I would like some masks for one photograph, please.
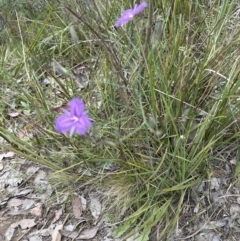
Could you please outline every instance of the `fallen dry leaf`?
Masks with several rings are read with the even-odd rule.
[[[211,180],[211,183],[210,188],[212,189],[219,190],[220,186],[220,178],[216,178],[214,176]]]
[[[16,198],[11,198],[8,202],[8,204],[7,202],[8,207],[15,207],[19,206],[23,204],[24,200]]]
[[[232,216],[236,214],[236,213],[240,213],[240,205],[236,203],[232,203],[234,204],[231,204],[230,208],[229,212],[230,210],[230,215]]]
[[[25,229],[30,228],[36,225],[35,220],[36,219],[23,219],[19,221],[11,224],[11,227],[14,228],[18,227],[19,226],[22,228],[20,229]]]
[[[32,113],[28,110],[23,110],[23,114],[27,116],[30,116],[31,114]]]
[[[43,205],[41,203],[37,203],[35,207],[31,209],[31,214],[38,217],[41,217],[43,213]]]
[[[53,225],[51,225],[47,228],[38,230],[31,232],[28,236],[28,238],[39,236],[47,237],[51,235],[53,231],[56,226],[54,223]]]
[[[36,173],[40,168],[41,167],[31,166],[27,169],[26,174],[28,175],[32,175]]]
[[[45,171],[41,170],[40,170],[36,176],[34,180],[34,184],[37,185],[42,182],[42,181],[46,179],[47,175],[47,173]]]
[[[25,189],[20,191],[14,196],[23,196],[32,192],[33,192],[33,189]]]
[[[22,209],[27,210],[31,208],[35,202],[34,200],[30,199],[25,199],[23,202]]]
[[[78,195],[74,194],[73,193],[72,199],[72,203],[73,213],[76,219],[79,219],[81,217],[82,213],[82,205],[81,200]]]
[[[14,215],[12,216],[19,215],[27,214],[30,212],[27,210],[12,210],[8,212],[7,211],[6,215]]]
[[[63,224],[57,226],[56,227],[53,232],[52,235],[52,241],[61,241],[61,237],[62,237],[60,232],[59,231],[63,229]]]
[[[52,235],[52,241],[61,241],[61,233],[59,231],[63,229],[64,224],[66,223],[69,216],[69,213],[64,220],[63,223],[63,224],[56,226],[56,227],[53,232]]]
[[[81,220],[78,224],[75,225],[75,227],[72,225],[68,225],[63,228],[65,229],[58,231],[62,234],[61,235],[72,239],[75,240],[75,238],[79,235],[79,231],[74,231],[72,230],[76,229],[77,226],[82,223],[86,221],[85,220]]]
[[[19,114],[19,112],[12,112],[7,114],[10,115],[8,116],[15,118],[13,117],[17,117]]]
[[[5,233],[5,237],[6,241],[11,241],[12,238],[15,230],[16,229],[10,226],[9,227]]]
[[[8,153],[0,154],[0,161],[4,158],[12,157],[16,154],[13,152],[6,152]]]
[[[7,152],[4,157],[11,157],[15,156],[15,153],[13,152]]]
[[[20,130],[17,134],[17,136],[20,138],[24,138],[22,137],[26,136],[26,132],[24,130]]]
[[[64,230],[71,231],[73,231],[75,228],[76,227],[72,224],[68,224],[70,225],[66,225],[64,228]]]
[[[79,233],[76,231],[61,230],[58,232],[60,232],[62,236],[67,237],[73,239],[75,239],[78,235]]]
[[[59,210],[55,211],[55,216],[51,223],[52,224],[59,220],[59,219],[61,216],[63,212],[61,207]]]
[[[90,239],[94,238],[97,233],[97,232],[99,228],[96,226],[95,227],[88,229],[83,230],[83,232],[81,232],[81,233],[76,239],[76,240],[81,239]]]
[[[42,237],[40,236],[36,236],[38,235],[34,236],[33,236],[27,239],[22,240],[25,241],[25,240],[28,241],[43,241]]]
[[[97,219],[99,216],[101,212],[101,204],[98,198],[93,195],[89,195],[90,197],[90,209],[93,217]]]
[[[20,178],[17,177],[13,178],[15,177],[11,178],[10,178],[6,180],[5,181],[6,184],[12,186],[12,187],[16,187],[20,184],[22,183],[23,179],[19,177]]]
[[[80,196],[81,201],[82,205],[82,210],[85,211],[87,207],[87,200],[82,196]]]

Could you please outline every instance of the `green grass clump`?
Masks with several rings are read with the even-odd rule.
[[[229,145],[236,151],[239,134],[239,114],[238,99],[240,83],[239,74],[239,29],[234,28],[236,21],[233,11],[237,6],[237,1],[178,1],[173,0],[149,1],[147,10],[120,29],[113,29],[116,16],[120,16],[123,7],[121,1],[101,1],[100,5],[93,1],[77,5],[75,1],[70,1],[49,1],[41,7],[45,10],[30,14],[23,6],[8,20],[9,24],[2,32],[9,41],[2,41],[1,55],[2,59],[0,73],[3,101],[0,107],[0,118],[5,117],[0,128],[0,135],[9,143],[0,146],[52,169],[56,179],[66,183],[81,183],[106,190],[106,203],[109,207],[107,211],[115,221],[123,223],[115,229],[115,237],[138,235],[140,240],[149,240],[150,233],[157,228],[161,231],[158,240],[168,240],[173,234],[189,192],[194,185],[213,176],[212,162],[222,163],[224,159],[217,153]],[[94,124],[87,136],[71,138],[55,133],[53,129],[53,121],[61,109],[74,96],[81,97],[85,102]],[[14,108],[21,113],[17,123],[6,115]],[[86,72],[74,76],[73,72],[80,66]],[[131,1],[124,1],[124,8],[131,7]],[[19,131],[24,131],[24,138],[19,136]],[[52,71],[52,64],[56,71]],[[46,79],[50,84],[46,85]]]

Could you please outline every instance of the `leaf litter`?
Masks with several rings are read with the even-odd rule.
[[[19,158],[11,153],[1,154],[0,169],[0,187],[3,194],[0,199],[0,206],[3,211],[0,212],[4,225],[0,223],[0,233],[4,234],[6,240],[13,241],[17,238],[24,237],[31,241],[53,241],[73,239],[78,240],[98,240],[109,241],[122,240],[112,237],[112,228],[102,221],[100,217],[104,214],[104,207],[100,200],[100,196],[97,191],[77,190],[72,194],[68,191],[62,194],[57,193],[48,181],[49,172],[33,163]],[[236,164],[235,157],[231,157],[230,161],[222,166],[221,175],[217,174],[207,181],[203,181],[194,187],[189,199],[191,204],[189,210],[184,213],[184,218],[179,223],[178,229],[174,235],[172,240],[189,237],[187,240],[196,240],[201,241],[212,240],[216,241],[221,240],[228,240],[226,234],[233,230],[236,234],[240,233],[240,192],[237,184],[232,186],[230,177]],[[69,209],[63,208],[69,197],[72,197]],[[68,213],[70,217],[65,224],[64,219]],[[129,240],[139,240],[134,235]],[[49,206],[48,200],[56,200]],[[57,198],[52,197],[56,192]],[[240,240],[238,235],[236,240]],[[154,241],[158,239],[150,238]],[[192,221],[197,217],[196,221]]]
[[[84,198],[86,191],[80,192],[74,192],[72,195],[72,207],[67,210],[61,206],[67,202],[67,198],[70,197],[67,191],[62,197],[55,198],[56,202],[46,209],[48,205],[47,201],[51,199],[54,192],[48,180],[49,173],[35,164],[23,159],[19,159],[13,155],[8,154],[4,156],[4,163],[3,168],[0,172],[0,179],[1,189],[4,194],[0,198],[0,207],[4,210],[0,212],[4,225],[0,225],[0,233],[3,233],[6,240],[11,241],[19,240],[23,237],[30,241],[52,241],[67,240],[70,238],[77,240],[104,240],[108,241],[117,240],[112,238],[108,227],[104,226],[99,218],[102,213],[102,205],[96,191],[88,192],[88,199]],[[71,219],[65,217],[70,215]],[[100,236],[96,239],[98,232]]]

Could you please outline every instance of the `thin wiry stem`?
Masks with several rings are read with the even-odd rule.
[[[59,1],[60,5],[61,4],[71,13],[79,20],[85,24],[90,30],[93,34],[94,34],[101,40],[106,51],[110,54],[112,62],[113,65],[119,74],[122,80],[125,87],[128,87],[128,82],[124,75],[123,71],[122,70],[121,65],[114,50],[108,45],[106,44],[105,40],[101,37],[99,33],[93,29],[93,28],[87,21],[82,14],[81,16],[80,16],[67,6]]]
[[[153,0],[150,0],[149,5],[148,22],[146,30],[146,34],[145,43],[143,49],[143,58],[140,63],[138,68],[140,71],[142,77],[144,73],[144,63],[146,63],[149,49],[149,47],[151,40],[152,29],[153,21]]]
[[[148,53],[149,47],[152,33],[153,17],[153,0],[150,0],[149,5],[148,23],[147,26],[146,31],[146,35],[144,49],[144,57],[146,60]]]

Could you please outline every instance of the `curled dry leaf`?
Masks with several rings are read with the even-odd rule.
[[[81,233],[76,239],[76,240],[83,239],[91,239],[95,237],[99,228],[96,226],[95,227],[88,229],[83,230],[83,232],[81,232]]]
[[[76,231],[61,230],[58,232],[60,232],[62,236],[69,238],[74,239],[78,236],[79,233]]]
[[[61,241],[61,236],[62,238],[60,231],[61,229],[62,231],[63,227],[67,220],[69,216],[69,213],[64,220],[63,224],[56,226],[56,227],[53,232],[52,235],[52,241]]]
[[[30,193],[33,192],[33,189],[26,189],[19,191],[17,189],[17,194],[16,192],[15,190],[16,195],[14,196],[22,196]]]
[[[53,232],[52,235],[52,241],[61,241],[61,237],[62,237],[60,232],[59,231],[63,229],[63,224],[57,226],[56,227]]]

